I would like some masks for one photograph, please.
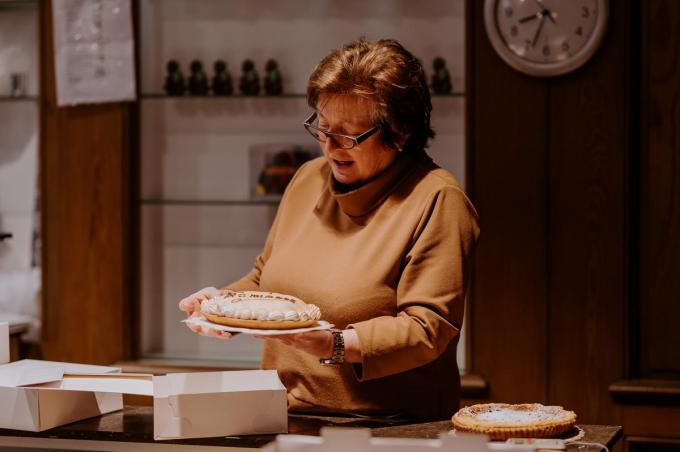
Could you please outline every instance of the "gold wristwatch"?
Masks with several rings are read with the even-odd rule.
[[[330,358],[322,358],[318,361],[322,364],[327,365],[339,365],[344,363],[345,349],[344,339],[342,331],[338,330],[330,330],[333,337],[333,349],[332,354]]]

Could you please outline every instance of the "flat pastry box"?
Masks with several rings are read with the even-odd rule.
[[[487,436],[464,434],[453,436],[447,433],[442,433],[439,439],[430,439],[371,437],[369,429],[325,427],[321,429],[320,436],[290,435],[278,435],[275,441],[261,449],[265,452],[375,452],[446,452],[450,451],[481,452],[488,452],[494,450],[508,450],[516,452],[523,452],[536,451],[535,447],[524,445],[516,445],[504,443],[489,443]]]
[[[122,374],[118,368],[32,360],[23,360],[0,366],[0,428],[34,431],[41,431],[68,423],[123,409],[122,393],[153,396],[154,420],[154,438],[157,440],[287,432],[287,400],[286,391],[276,372],[264,370],[169,374],[165,376],[155,376],[144,374]]]

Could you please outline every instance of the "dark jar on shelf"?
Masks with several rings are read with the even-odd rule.
[[[168,96],[182,96],[186,89],[184,77],[181,71],[179,64],[176,60],[169,60],[166,65],[166,70],[167,72],[164,85],[164,90]]]
[[[242,64],[242,72],[239,83],[239,90],[243,95],[250,96],[258,95],[260,91],[260,83],[259,76],[252,60],[246,59]]]
[[[189,91],[191,95],[199,96],[208,95],[208,79],[206,74],[203,68],[202,62],[198,60],[193,60],[190,66],[191,72],[189,79]]]
[[[225,62],[221,60],[217,60],[214,64],[214,75],[212,81],[212,90],[214,95],[224,96],[233,94],[233,84],[232,77]]]
[[[267,61],[265,68],[264,86],[264,90],[266,95],[278,95],[282,94],[283,89],[282,78],[278,68],[278,64],[275,59],[271,59]]]

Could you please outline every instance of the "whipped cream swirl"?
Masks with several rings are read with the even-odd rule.
[[[201,310],[209,314],[248,320],[279,321],[296,321],[319,320],[321,316],[320,309],[315,305],[306,303],[292,296],[274,293],[249,291],[241,292],[225,291],[223,296],[205,300],[201,304]]]

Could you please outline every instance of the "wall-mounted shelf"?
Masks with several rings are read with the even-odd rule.
[[[286,93],[279,95],[248,95],[236,94],[221,96],[209,94],[210,95],[192,95],[188,94],[179,96],[172,96],[161,93],[144,93],[140,94],[140,99],[169,99],[173,100],[186,99],[212,99],[216,100],[241,99],[286,99],[297,98],[304,99],[306,94],[296,93]]]
[[[140,93],[140,99],[165,99],[172,100],[195,99],[230,100],[229,99],[306,99],[306,94],[302,93],[286,93],[279,95],[258,95],[254,96],[235,94],[226,96],[208,95],[194,95],[170,96],[163,93]],[[454,92],[446,94],[432,94],[432,98],[463,98],[466,94],[463,92]]]
[[[154,198],[152,199],[141,199],[140,201],[142,205],[157,205],[164,206],[168,205],[173,206],[276,206],[280,203],[280,199],[236,200],[209,200],[187,199],[170,199]]]
[[[11,9],[27,7],[33,7],[37,6],[38,0],[2,0],[0,3],[0,10],[7,9]]]
[[[37,96],[22,96],[18,97],[6,95],[0,95],[0,102],[35,102],[39,99],[38,98]]]

